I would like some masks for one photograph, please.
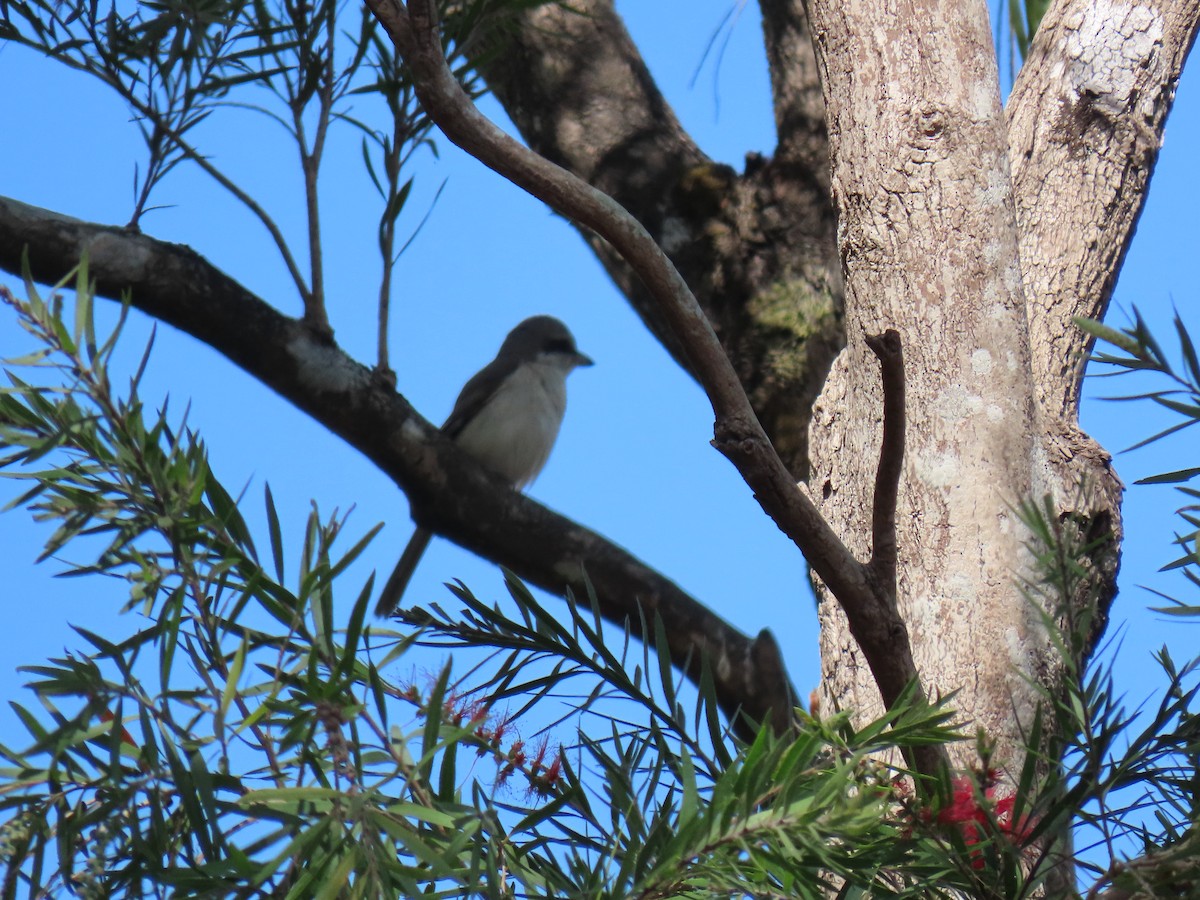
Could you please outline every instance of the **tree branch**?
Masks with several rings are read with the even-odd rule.
[[[900,335],[895,329],[889,329],[881,335],[867,335],[864,341],[880,361],[883,398],[883,416],[881,446],[873,496],[872,519],[872,553],[866,569],[879,603],[887,607],[887,619],[903,624],[898,610],[897,591],[898,544],[896,524],[896,511],[904,461],[906,422],[904,357]],[[892,643],[869,648],[862,641],[874,639],[874,633],[861,637],[853,616],[847,611],[847,618],[852,632],[863,648],[886,705],[890,708],[899,692],[906,686],[905,671],[880,667],[878,661],[888,659],[891,653],[909,654],[904,667],[911,666],[914,680],[917,676],[906,627],[900,642],[889,637]],[[943,747],[905,748],[906,761],[918,772],[930,774],[948,766],[948,758]],[[916,687],[921,697],[925,698],[924,690],[918,679]]]
[[[824,113],[825,107],[818,67],[804,5],[800,0],[760,0],[765,45],[771,79],[777,140],[776,156],[804,165],[827,191],[829,184],[829,147]]]
[[[794,691],[771,653],[775,643],[768,632],[750,640],[656,571],[600,536],[501,484],[415,413],[405,399],[303,321],[284,316],[185,246],[167,243],[125,229],[91,224],[0,197],[0,269],[19,275],[26,248],[32,277],[47,284],[59,281],[86,253],[99,295],[118,299],[128,291],[136,308],[203,341],[366,455],[408,495],[415,518],[469,550],[508,567],[526,580],[558,595],[568,586],[582,596],[584,566],[600,600],[602,615],[619,627],[637,627],[639,615],[662,616],[673,660],[698,677],[700,650],[710,656],[719,703],[732,719],[740,708],[757,721],[791,708]],[[786,725],[786,715],[775,715],[776,725]]]
[[[1102,318],[1141,212],[1180,74],[1200,24],[1200,0],[1182,0],[1153,7],[1134,4],[1114,7],[1085,0],[1062,0],[1051,5],[1042,21],[1007,105],[1008,148],[1020,235],[1020,259],[1029,312],[1035,377],[1040,402],[1048,416],[1075,422],[1088,338],[1070,323],[1073,316]]]
[[[611,198],[516,142],[481,115],[453,77],[445,61],[432,6],[427,0],[409,0],[406,10],[390,0],[368,0],[368,6],[390,34],[412,75],[418,97],[426,111],[452,142],[575,222],[597,232],[633,267],[660,307],[699,382],[705,389],[716,416],[714,445],[737,467],[764,510],[800,549],[848,614],[855,634],[867,657],[889,708],[908,684],[917,680],[906,629],[893,604],[879,596],[868,578],[867,567],[856,560],[789,474],[764,433],[728,359],[691,292],[649,233]]]
[[[1080,594],[1078,605],[1089,610],[1097,628],[1082,649],[1085,656],[1101,633],[1115,589],[1123,487],[1112,468],[1110,455],[1078,427],[1078,406],[1090,338],[1071,323],[1072,316],[1103,318],[1145,201],[1180,74],[1200,26],[1200,0],[1183,0],[1154,7],[1133,5],[1110,8],[1084,0],[1061,0],[1051,5],[1041,23],[1007,105],[1007,139],[1019,233],[1020,263],[1028,316],[1036,401],[1043,420],[1044,456],[1050,468],[1047,487],[1065,515],[1086,516],[1114,537],[1093,559],[1099,582],[1107,578],[1108,590],[1099,594],[1090,589]]]

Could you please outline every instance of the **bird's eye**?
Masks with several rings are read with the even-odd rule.
[[[571,354],[575,352],[574,348],[570,340],[563,338],[548,340],[544,347],[544,352],[553,353]]]

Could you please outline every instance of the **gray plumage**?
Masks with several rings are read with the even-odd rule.
[[[560,320],[544,315],[527,318],[509,333],[495,358],[468,381],[460,393],[441,431],[484,466],[519,490],[532,482],[545,464],[557,436],[566,407],[565,377],[576,367],[592,365],[592,360],[578,352],[572,335]],[[427,529],[418,527],[383,589],[375,612],[384,617],[395,610],[433,534]]]

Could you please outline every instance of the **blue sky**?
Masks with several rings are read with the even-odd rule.
[[[805,695],[818,679],[815,616],[802,558],[760,510],[734,469],[710,445],[712,416],[706,400],[642,328],[575,232],[544,207],[442,141],[440,158],[423,157],[401,233],[416,225],[443,179],[447,183],[428,223],[398,266],[390,347],[400,389],[431,421],[441,422],[466,378],[491,358],[507,330],[527,314],[552,313],[567,322],[596,366],[571,376],[568,412],[557,450],[531,492],[537,499],[625,545],[749,634],[769,626],[780,641],[795,683]],[[403,495],[369,463],[203,345],[161,327],[141,395],[169,398],[206,439],[216,471],[231,491],[248,485],[250,522],[261,523],[261,486],[269,482],[293,542],[313,499],[325,513],[353,508],[351,533],[360,534],[382,520],[388,525],[342,587],[346,608],[372,566],[387,571],[412,530]],[[119,99],[100,84],[14,46],[0,46],[0,84],[10,85],[0,102],[7,137],[0,145],[3,193],[87,220],[116,224],[127,221],[141,141]],[[618,4],[654,75],[686,127],[710,156],[739,168],[746,152],[772,150],[773,129],[755,5],[736,10],[720,66],[701,63],[707,43],[734,6],[733,0]],[[1193,161],[1200,142],[1200,79],[1184,75],[1146,210],[1118,286],[1110,323],[1136,303],[1165,340],[1173,302],[1198,334],[1195,213],[1200,197]],[[0,681],[5,699],[21,696],[18,667],[78,646],[71,624],[111,633],[121,597],[110,583],[52,578],[60,563],[31,564],[49,531],[20,510],[0,516],[6,575],[0,593],[9,624],[0,635]],[[322,198],[331,318],[340,344],[364,362],[373,362],[376,284],[375,197],[362,171],[356,134],[346,131],[332,136]],[[298,316],[298,303],[267,235],[230,196],[186,165],[161,184],[143,229],[158,238],[186,243],[285,312]],[[1168,560],[1177,496],[1168,488],[1130,488],[1126,504],[1126,550],[1113,622],[1124,626],[1119,682],[1135,702],[1157,684],[1148,653],[1166,642],[1180,659],[1195,654],[1196,633],[1144,610],[1152,599],[1139,585],[1178,589],[1154,570]],[[206,154],[265,202],[296,246],[302,246],[298,165],[282,131],[250,111],[214,115],[198,138]],[[435,541],[409,588],[409,600],[448,599],[440,582],[458,577],[484,596],[500,591],[499,571],[444,541]],[[1083,426],[1115,452],[1159,428],[1154,410],[1087,400]],[[1164,444],[1116,458],[1125,482],[1195,462],[1196,436],[1187,434]],[[7,310],[0,310],[0,357],[20,355],[32,347]],[[135,316],[122,343],[124,364],[131,371],[149,334],[149,322]],[[24,743],[8,706],[0,710],[0,742]],[[1089,399],[1113,384],[1090,382]],[[0,500],[16,495],[16,487],[0,485]]]

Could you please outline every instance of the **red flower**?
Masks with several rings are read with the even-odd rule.
[[[1013,822],[1015,795],[1009,795],[996,799],[997,786],[993,778],[987,778],[982,790],[982,799],[973,778],[961,775],[952,780],[953,793],[950,802],[938,812],[935,821],[940,825],[956,827],[968,847],[978,844],[993,828],[998,836],[1018,846],[1028,840],[1029,820],[1025,817]],[[983,869],[984,859],[976,852],[972,852],[972,866],[977,869]]]

